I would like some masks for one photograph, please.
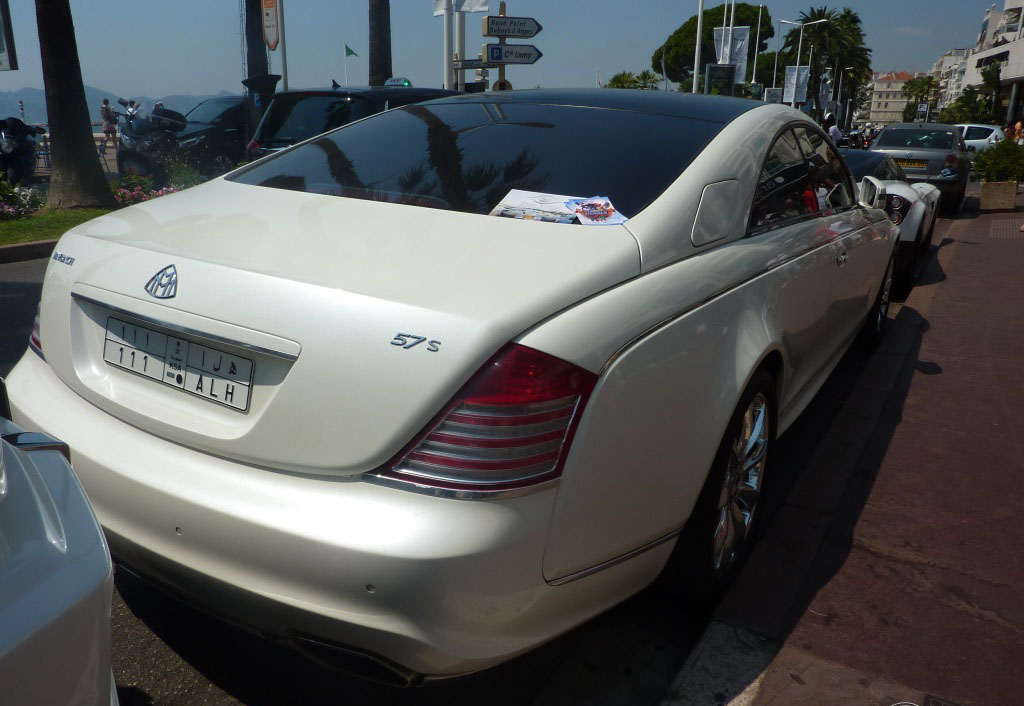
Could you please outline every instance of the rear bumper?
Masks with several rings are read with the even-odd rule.
[[[8,379],[12,413],[22,426],[56,433],[69,442],[77,471],[110,541],[115,559],[219,616],[303,648],[320,642],[359,653],[410,682],[424,675],[449,676],[483,669],[549,640],[643,588],[656,576],[671,549],[671,543],[577,581],[554,587],[543,580],[542,564],[556,487],[521,497],[476,501],[437,498],[350,479],[276,472],[210,456],[156,437],[121,422],[80,398],[57,378],[45,362],[34,354],[23,357]]]

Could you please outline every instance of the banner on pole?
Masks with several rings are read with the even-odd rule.
[[[791,103],[795,100],[796,103],[804,103],[807,99],[807,88],[809,76],[809,66],[799,66],[799,75],[796,66],[786,66],[783,98],[783,102],[787,103]]]
[[[452,0],[453,11],[458,12],[488,12],[489,0]],[[444,14],[444,10],[445,0],[434,0],[434,5],[433,16],[440,16]]]
[[[277,0],[263,0],[263,24],[264,40],[266,45],[270,51],[275,51],[279,42],[278,19],[278,5]]]
[[[743,83],[745,80],[747,64],[747,57],[750,44],[749,40],[750,26],[733,27],[730,57],[730,63],[735,67],[734,78],[734,83]],[[714,37],[717,61],[721,63],[724,58],[724,51],[729,27],[714,27]]]
[[[18,64],[14,41],[8,0],[0,0],[0,71],[18,70]]]

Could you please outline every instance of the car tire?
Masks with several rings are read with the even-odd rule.
[[[684,590],[696,598],[714,600],[736,576],[753,543],[766,479],[776,438],[777,398],[775,380],[764,370],[758,370],[742,395],[729,423],[692,514],[683,530],[673,561],[675,577],[686,584]]]
[[[862,329],[860,338],[866,348],[871,349],[876,348],[884,337],[888,324],[888,314],[897,262],[897,249],[895,248],[890,258],[878,292],[872,306],[867,315]]]
[[[203,170],[203,176],[207,178],[214,178],[226,173],[234,168],[235,164],[227,153],[223,152],[218,152],[205,160],[205,165]]]

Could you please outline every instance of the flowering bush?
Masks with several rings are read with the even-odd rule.
[[[174,186],[168,186],[161,189],[154,189],[152,177],[128,173],[118,180],[114,180],[111,184],[112,191],[119,206],[124,207],[139,203],[181,190]]]
[[[9,220],[23,217],[39,209],[42,204],[42,200],[37,190],[32,188],[18,187],[11,187],[6,181],[0,181],[0,220]]]

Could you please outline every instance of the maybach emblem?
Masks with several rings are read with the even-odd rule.
[[[145,291],[156,298],[163,299],[173,298],[176,294],[177,286],[177,274],[175,266],[172,264],[164,268],[152,277],[145,286]]]

